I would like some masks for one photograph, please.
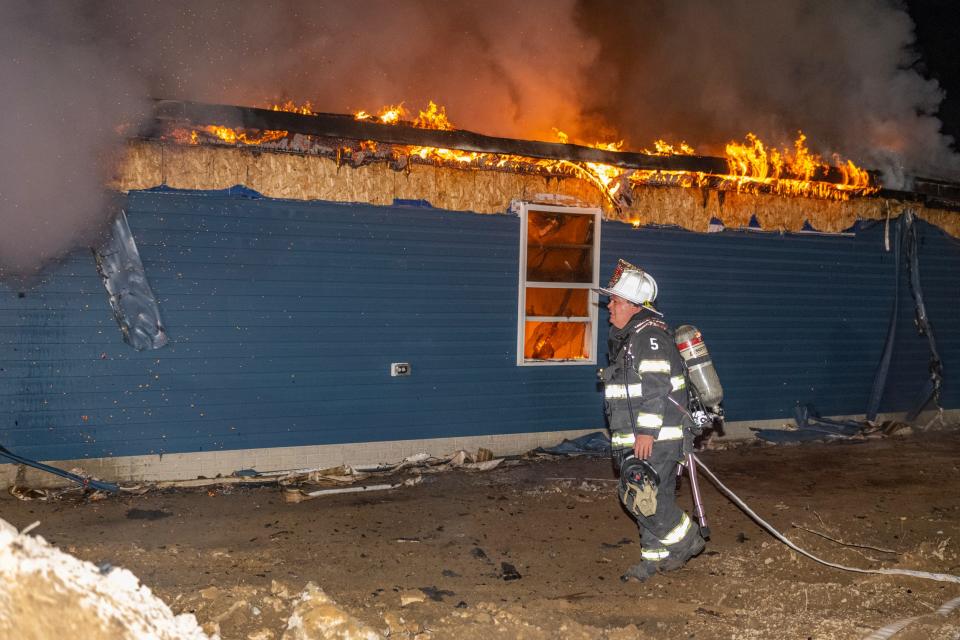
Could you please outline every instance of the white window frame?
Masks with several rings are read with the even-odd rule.
[[[520,245],[519,258],[517,348],[516,365],[521,366],[596,365],[597,359],[598,319],[599,294],[593,290],[599,287],[600,247],[600,240],[602,217],[601,209],[595,208],[560,206],[526,203],[520,203],[519,211],[520,223]],[[593,250],[593,280],[589,283],[543,282],[526,280],[527,264],[528,216],[531,211],[554,213],[589,215],[594,216]],[[524,358],[525,323],[530,320],[545,322],[580,322],[589,323],[588,340],[589,357],[582,359],[569,359],[545,360]],[[526,316],[526,291],[528,287],[541,288],[588,289],[588,316],[558,317],[536,316]]]

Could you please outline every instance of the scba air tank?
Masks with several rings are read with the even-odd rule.
[[[689,325],[682,325],[676,329],[675,334],[676,344],[687,366],[691,383],[698,391],[704,405],[711,410],[717,411],[723,398],[723,391],[718,376],[700,332],[696,327]]]

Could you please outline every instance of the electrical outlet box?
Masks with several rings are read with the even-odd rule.
[[[401,362],[396,363],[391,363],[390,369],[390,373],[391,377],[405,376],[409,376],[411,373],[411,367],[409,363]]]

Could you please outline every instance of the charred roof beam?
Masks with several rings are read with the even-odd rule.
[[[368,120],[359,120],[344,114],[321,114],[309,115],[258,108],[209,104],[185,101],[159,100],[155,102],[154,115],[157,122],[168,124],[216,125],[239,129],[274,130],[325,137],[358,140],[371,140],[388,144],[410,145],[553,160],[601,163],[629,169],[698,172],[713,174],[726,174],[729,169],[726,159],[706,156],[676,155],[663,156],[631,152],[617,152],[579,145],[494,137],[463,130],[443,130],[420,128],[401,124],[390,125]]]
[[[358,120],[347,114],[306,114],[251,107],[212,104],[188,101],[156,100],[154,104],[154,118],[157,125],[216,125],[238,129],[277,131],[331,138],[439,148],[491,154],[510,155],[549,160],[564,160],[576,163],[591,162],[636,170],[699,173],[721,176],[730,175],[730,167],[726,158],[692,155],[662,155],[613,151],[574,144],[514,139],[484,135],[464,130],[444,130],[420,128],[404,124],[384,124],[374,120]],[[918,179],[913,190],[945,200],[960,201],[960,185]],[[811,177],[812,181],[845,184],[845,176],[839,168],[822,166]],[[871,182],[881,183],[878,172],[871,171]]]

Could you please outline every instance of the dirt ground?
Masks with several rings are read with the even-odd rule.
[[[820,565],[791,551],[749,519],[702,477],[702,484],[712,536],[706,552],[683,569],[642,583],[621,584],[619,573],[640,559],[636,527],[618,504],[608,459],[582,457],[524,460],[486,472],[455,471],[427,477],[417,486],[375,493],[329,496],[298,503],[287,503],[276,486],[173,490],[95,501],[22,502],[7,495],[0,498],[0,515],[20,529],[39,519],[35,533],[83,559],[130,569],[177,613],[192,612],[208,631],[218,631],[224,639],[280,639],[297,595],[311,580],[355,617],[392,638],[478,639],[507,638],[862,638],[878,628],[907,617],[922,616],[895,639],[960,638],[960,609],[940,616],[934,610],[960,594],[959,584],[896,576],[851,573]],[[861,567],[891,567],[960,574],[960,430],[898,438],[786,447],[751,446],[701,452],[703,461],[762,516],[804,548],[830,561]],[[678,498],[687,509],[691,501],[685,479]]]

